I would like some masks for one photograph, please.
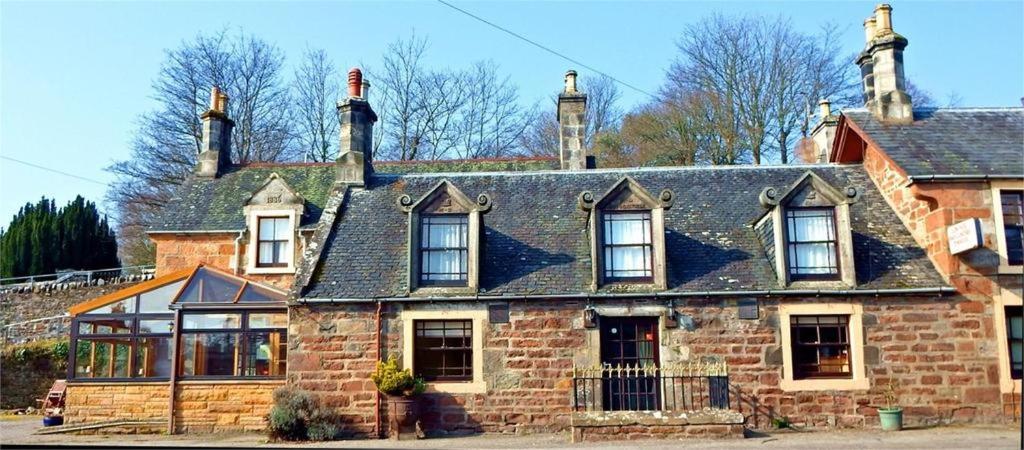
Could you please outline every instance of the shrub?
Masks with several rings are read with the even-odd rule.
[[[43,398],[56,379],[64,379],[67,375],[68,344],[66,340],[41,340],[29,343],[6,345],[3,349],[0,361],[0,392],[0,408],[7,409],[23,408],[31,406],[39,407],[36,399]]]
[[[412,396],[421,394],[425,389],[425,384],[422,378],[415,378],[409,369],[400,369],[396,358],[392,355],[386,362],[382,361],[378,361],[376,369],[371,375],[371,379],[375,384],[377,388],[380,392],[390,396]]]
[[[337,423],[338,419],[335,413],[328,408],[321,406],[317,397],[306,391],[293,387],[287,386],[275,390],[273,396],[274,404],[268,416],[270,439],[291,441],[308,440],[331,440],[338,437],[341,430]]]

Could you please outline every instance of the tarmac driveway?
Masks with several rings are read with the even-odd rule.
[[[797,432],[788,430],[766,433],[755,433],[746,439],[728,440],[710,440],[698,439],[601,442],[576,444],[569,443],[569,434],[543,434],[522,436],[488,435],[429,439],[417,441],[361,440],[294,444],[268,443],[265,436],[256,434],[162,435],[32,435],[42,420],[37,416],[27,418],[15,418],[0,421],[0,445],[20,444],[69,445],[79,447],[93,445],[220,447],[351,448],[443,449],[447,450],[464,449],[573,448],[606,449],[629,447],[642,447],[646,449],[677,449],[681,447],[701,449],[765,448],[806,449],[836,449],[859,448],[882,449],[1021,449],[1021,431],[1019,426],[954,426],[904,430],[896,433],[884,433],[877,430],[853,430]]]

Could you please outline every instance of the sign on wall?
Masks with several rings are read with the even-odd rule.
[[[952,254],[959,254],[982,246],[982,235],[979,218],[971,218],[949,226],[947,230],[950,252]]]

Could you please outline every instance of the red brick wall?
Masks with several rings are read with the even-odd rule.
[[[878,425],[876,408],[884,405],[884,386],[895,376],[907,424],[1001,421],[997,361],[990,347],[994,343],[990,304],[957,298],[873,298],[863,299],[868,378],[873,388],[866,391],[783,392],[779,387],[782,370],[776,300],[762,302],[760,320],[738,320],[736,307],[722,300],[690,302],[676,310],[693,318],[694,330],[670,329],[662,337],[662,360],[709,357],[723,359],[729,363],[731,381],[740,391],[739,399],[749,427],[766,428],[773,417],[788,417],[791,421],[812,426],[860,427]],[[422,399],[424,427],[431,431],[523,432],[567,429],[572,402],[570,373],[574,363],[590,364],[584,356],[593,349],[589,330],[582,328],[582,305],[572,302],[512,302],[510,324],[487,324],[484,348],[484,377],[488,384],[487,394],[428,394]],[[300,387],[320,394],[327,404],[338,408],[353,435],[367,435],[373,431],[375,393],[368,377],[374,365],[374,306],[317,306],[292,308],[288,380]],[[399,355],[402,344],[397,305],[384,305],[384,353]]]
[[[158,276],[176,271],[193,267],[198,264],[205,264],[231,273],[235,254],[235,240],[238,234],[226,233],[212,233],[210,234],[159,234],[150,236],[156,245],[155,263]],[[294,279],[294,274],[246,274],[244,270],[247,245],[243,240],[239,247],[241,267],[239,274],[255,281],[272,285],[285,290],[290,288]]]

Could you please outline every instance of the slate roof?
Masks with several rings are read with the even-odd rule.
[[[815,165],[811,166],[667,168],[577,171],[373,175],[366,189],[350,192],[326,241],[320,261],[301,297],[310,298],[367,298],[405,295],[407,288],[407,217],[396,204],[396,199],[406,193],[416,200],[445,178],[470,198],[486,192],[494,205],[482,218],[485,226],[480,277],[481,295],[514,294],[577,294],[586,292],[592,280],[586,214],[577,206],[577,197],[584,189],[601,196],[626,174],[655,195],[666,187],[675,193],[674,206],[666,212],[665,221],[669,291],[779,290],[774,270],[752,225],[767,211],[759,202],[758,195],[767,185],[783,189],[809,169],[837,187],[856,186],[864,192],[851,209],[858,289],[933,287],[946,286],[927,258],[859,165]]]
[[[911,176],[920,177],[931,175],[1024,175],[1024,108],[930,108],[914,110],[914,122],[909,125],[884,125],[865,109],[844,110],[843,115],[854,122],[873,140],[901,167]]]
[[[312,229],[318,221],[334,182],[335,172],[334,163],[256,163],[232,166],[216,179],[191,178],[183,185],[158,218],[149,227],[149,232],[240,231],[246,227],[243,211],[244,204],[253,193],[263,185],[272,173],[276,173],[306,200],[305,213],[300,222],[301,229]],[[532,171],[557,169],[559,164],[557,158],[537,157],[533,158],[504,158],[469,160],[421,161],[387,161],[375,163],[375,170],[379,173],[460,172],[488,170],[493,171]]]
[[[191,178],[183,185],[165,208],[161,216],[150,225],[149,232],[170,231],[240,231],[246,228],[243,207],[252,194],[261,187],[272,173],[276,173],[293,189],[306,199],[305,212],[300,222],[301,228],[311,228],[317,223],[335,178],[334,165],[318,164],[278,164],[269,165],[233,166],[220,176],[214,179]]]

